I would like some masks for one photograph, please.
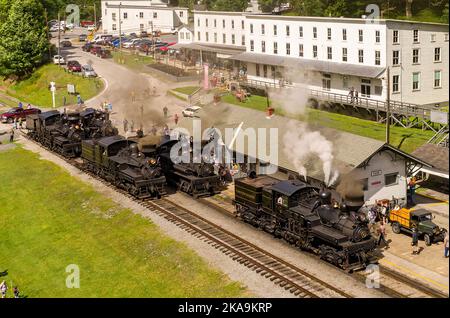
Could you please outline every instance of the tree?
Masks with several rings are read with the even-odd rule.
[[[328,16],[336,17],[343,16],[349,16],[349,14],[347,6],[347,1],[345,0],[332,0],[334,1],[329,1],[327,8],[325,10],[325,15]]]
[[[258,0],[258,3],[262,12],[271,12],[273,11],[275,7],[279,6],[281,0]]]
[[[47,34],[47,30],[44,15],[44,9],[40,1],[36,0],[12,0],[11,6],[6,21],[0,25],[0,65],[0,74],[7,77],[13,75],[23,77],[30,74],[34,69],[45,61],[49,45]]]
[[[406,4],[405,8],[406,13],[406,17],[412,17],[412,6],[413,0],[405,0],[405,4]]]
[[[0,0],[0,25],[7,20],[9,11],[10,9],[12,0]]]
[[[293,12],[303,16],[323,16],[324,14],[324,7],[325,7],[324,3],[320,0],[292,0],[290,2],[293,8]]]

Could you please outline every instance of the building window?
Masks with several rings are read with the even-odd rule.
[[[290,43],[286,43],[286,55],[290,55]]]
[[[392,91],[395,93],[399,92],[399,75],[394,75],[392,79],[393,84],[392,85]]]
[[[361,48],[359,51],[358,49],[358,59],[359,63],[364,63],[364,52]]]
[[[347,48],[342,48],[342,60],[343,62],[347,62]]]
[[[273,28],[273,33],[275,37],[277,34],[277,25],[274,25]]]
[[[259,78],[260,74],[260,65],[258,64],[256,64],[256,76],[258,76]]]
[[[263,75],[266,79],[268,76],[268,69],[267,65],[263,65]]]
[[[441,52],[440,48],[435,48],[434,51],[434,62],[440,62],[441,60],[441,56],[440,52]]]
[[[420,88],[420,82],[419,84],[420,78],[420,73],[418,72],[414,72],[413,75],[413,90],[419,90]]]
[[[197,40],[200,41],[201,41],[201,36],[200,32],[197,32]]]
[[[274,78],[275,78],[276,74],[276,70],[275,66],[272,65],[271,68],[271,77]]]
[[[262,53],[265,53],[265,49],[266,49],[265,45],[265,41],[261,41],[261,49]]]
[[[274,42],[273,49],[274,54],[277,54],[278,52],[278,47],[277,42]]]
[[[116,21],[116,13],[112,13],[112,20],[115,21]]]
[[[235,24],[234,23],[234,19],[233,21],[232,19],[231,24],[232,29],[234,29]]]
[[[392,64],[395,65],[399,65],[399,52],[400,52],[399,50],[395,50],[394,52],[393,50],[393,57]]]
[[[215,18],[213,21],[214,28],[218,27],[217,26],[217,21]]]
[[[205,32],[205,36],[206,42],[209,42],[209,33],[207,32]]]
[[[342,29],[342,40],[345,41],[347,40],[347,30],[346,29]]]
[[[331,40],[331,28],[327,28],[327,39],[330,40]]]
[[[368,191],[368,178],[363,178],[365,179],[361,179],[362,186],[362,190],[364,191]]]
[[[380,65],[381,63],[381,52],[377,50],[376,52],[375,50],[375,65]]]
[[[250,40],[250,51],[252,51],[253,53],[254,49],[254,40]]]
[[[226,26],[226,22],[223,18],[222,23],[223,28],[227,27]]]
[[[186,39],[189,40],[190,38],[190,33],[188,32],[186,32]]]
[[[207,27],[209,26],[208,23],[209,25],[208,21],[209,23],[208,18],[206,18],[205,21],[205,26]]]
[[[241,45],[244,46],[245,46],[245,35],[242,35],[241,41]]]
[[[359,38],[359,42],[363,42],[363,30],[359,29],[361,30],[358,30]]]
[[[154,12],[153,14],[153,18],[156,19],[158,16],[157,12]]]
[[[198,19],[197,22],[197,26],[200,27],[200,19]]]
[[[214,41],[216,44],[218,39],[217,38],[217,33],[214,33]]]
[[[364,97],[370,98],[371,92],[371,80],[367,79],[361,79],[361,96]]]
[[[250,33],[253,34],[253,24],[250,24]]]
[[[431,42],[435,42],[436,40],[436,34],[431,34],[430,36],[430,40]]]
[[[328,60],[332,60],[332,47],[327,47],[327,58]]]
[[[399,42],[399,31],[397,30],[393,30],[393,42],[394,44],[398,44]]]
[[[223,34],[223,40],[222,38],[223,44],[226,44],[226,34]]]
[[[245,23],[243,19],[241,22],[241,29],[244,29],[245,27]]]
[[[303,28],[301,25],[299,28],[299,37],[302,38],[303,38]]]
[[[290,29],[289,25],[286,25],[286,36],[290,36]]]
[[[184,39],[184,32],[180,32],[180,39]]]
[[[413,30],[413,42],[415,43],[419,43],[419,30]]]
[[[313,45],[313,58],[317,58],[318,54],[317,47],[317,45]]]
[[[323,90],[329,91],[331,88],[331,75],[329,74],[323,74],[322,85]]]
[[[377,30],[375,32],[375,37],[376,43],[380,43],[380,32],[381,31]]]
[[[434,88],[440,88],[441,86],[441,71],[439,70],[435,70],[434,73]]]
[[[144,18],[144,12],[139,12],[139,18],[142,18],[140,19]]]
[[[232,44],[235,44],[235,34],[232,34]]]
[[[263,23],[261,26],[261,34],[264,35],[265,33],[265,26]]]
[[[115,31],[117,30],[117,25],[116,24],[112,24],[112,30]]]
[[[313,27],[313,38],[316,39],[317,37],[317,27]]]
[[[144,29],[144,24],[140,24],[140,31],[143,31]]]
[[[389,174],[385,174],[384,176],[385,186],[394,185],[398,184],[398,177],[397,179],[398,173],[391,173]]]
[[[183,11],[180,11],[179,14],[180,17],[183,17],[184,13]]]
[[[413,64],[418,64],[419,62],[419,49],[413,49]]]
[[[444,39],[446,42],[449,41],[449,34],[447,33],[444,34]]]
[[[349,87],[348,82],[348,76],[343,75],[345,76],[342,77],[343,81],[343,88],[347,88]]]
[[[126,19],[128,18],[128,13],[126,12],[123,13],[123,18]]]
[[[303,44],[299,44],[299,56],[302,57],[304,56],[304,49]]]

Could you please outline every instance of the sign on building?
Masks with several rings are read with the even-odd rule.
[[[448,113],[446,112],[431,110],[430,116],[430,120],[435,123],[444,124],[448,124]]]

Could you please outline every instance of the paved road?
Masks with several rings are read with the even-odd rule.
[[[187,103],[167,94],[167,90],[176,87],[187,86],[193,83],[170,83],[162,80],[151,74],[146,73],[144,74],[135,72],[121,65],[119,65],[110,59],[102,59],[81,50],[81,43],[76,42],[78,35],[84,31],[77,30],[61,36],[61,39],[70,39],[75,46],[71,48],[61,48],[61,54],[65,57],[66,61],[71,60],[77,60],[82,64],[91,63],[97,74],[105,80],[106,87],[104,91],[93,99],[86,101],[86,106],[98,108],[105,101],[110,102],[113,106],[113,111],[112,118],[116,125],[122,130],[122,122],[125,117],[129,123],[134,120],[135,128],[139,127],[141,120],[144,127],[144,131],[149,131],[154,123],[158,126],[163,127],[166,122],[170,126],[174,125],[172,115],[176,113],[180,116],[182,109],[187,106]],[[169,110],[169,118],[164,119],[162,110],[165,105]],[[57,37],[53,37],[52,42],[57,44]],[[141,116],[141,107],[143,107],[143,112],[144,116]],[[147,89],[151,94],[144,94]],[[156,94],[152,95],[155,88]]]

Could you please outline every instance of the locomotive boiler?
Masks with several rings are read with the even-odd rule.
[[[311,251],[330,263],[347,270],[352,270],[363,268],[369,263],[374,260],[375,240],[371,237],[367,222],[358,218],[354,218],[346,209],[339,209],[331,205],[331,194],[298,180],[278,180],[265,175],[254,178],[243,178],[235,180],[235,203],[237,216],[247,222],[289,242],[302,249]]]

